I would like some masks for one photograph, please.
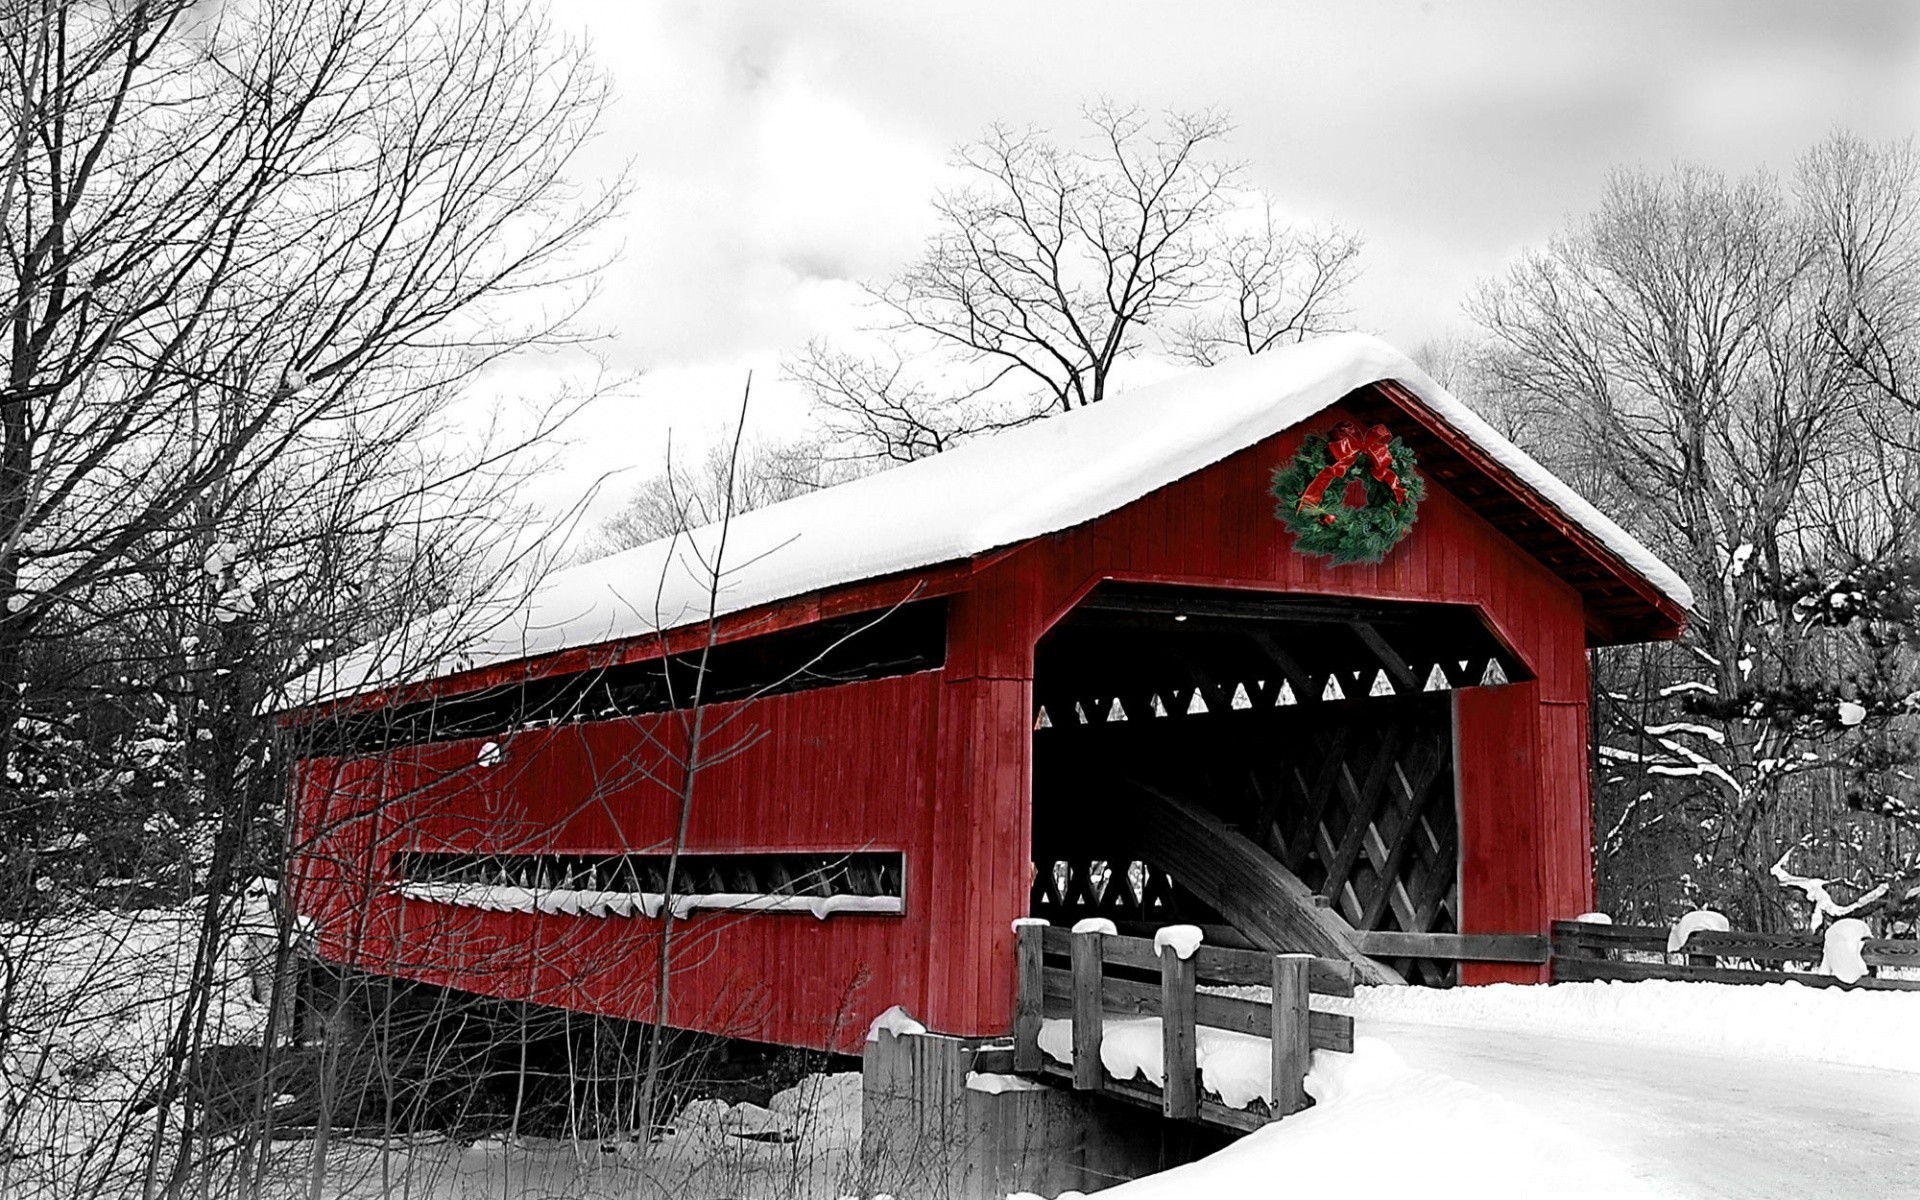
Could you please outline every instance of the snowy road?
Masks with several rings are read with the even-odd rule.
[[[1385,1041],[1412,1067],[1437,1072],[1486,1089],[1556,1124],[1585,1133],[1637,1176],[1668,1195],[1692,1198],[1920,1197],[1920,1074],[1799,1061],[1779,1061],[1501,1029],[1459,1028],[1368,1020],[1364,1032]]]

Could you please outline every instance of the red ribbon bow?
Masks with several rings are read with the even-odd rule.
[[[1333,483],[1345,476],[1363,453],[1372,459],[1372,473],[1375,479],[1389,486],[1397,503],[1404,504],[1407,499],[1405,488],[1392,466],[1391,445],[1392,436],[1386,426],[1379,423],[1365,430],[1352,421],[1342,421],[1336,426],[1327,444],[1333,462],[1321,471],[1303,493],[1297,506],[1300,512],[1318,506]]]

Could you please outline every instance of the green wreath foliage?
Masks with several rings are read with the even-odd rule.
[[[1292,461],[1274,471],[1271,491],[1278,501],[1275,514],[1295,536],[1296,551],[1329,558],[1334,564],[1377,563],[1410,532],[1426,490],[1413,452],[1396,436],[1388,446],[1392,464],[1405,492],[1405,502],[1396,500],[1389,485],[1373,478],[1371,457],[1364,454],[1326,490],[1319,505],[1300,510],[1300,500],[1315,478],[1334,462],[1326,435],[1309,435]],[[1356,477],[1363,481],[1368,499],[1365,507],[1349,507],[1345,502],[1348,481]]]

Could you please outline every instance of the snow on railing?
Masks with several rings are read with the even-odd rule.
[[[1019,952],[1019,988],[1013,1067],[1024,1073],[1069,1076],[1078,1090],[1108,1091],[1159,1105],[1170,1118],[1207,1120],[1240,1128],[1255,1128],[1261,1119],[1246,1111],[1256,1099],[1266,1102],[1271,1120],[1299,1111],[1308,1105],[1304,1084],[1312,1050],[1352,1051],[1352,1017],[1311,1010],[1310,994],[1353,995],[1351,965],[1303,954],[1272,954],[1206,945],[1195,926],[1171,926],[1152,939],[1116,936],[1105,922],[1084,923],[1070,933],[1026,918],[1015,923]],[[1269,988],[1266,1003],[1229,994],[1232,989]]]
[[[1682,932],[1654,926],[1601,925],[1584,922],[1557,922],[1553,928],[1552,976],[1556,982],[1661,979],[1748,984],[1784,982],[1869,989],[1920,990],[1920,940],[1864,938],[1862,925],[1839,922],[1841,933],[1830,938],[1819,934],[1775,934],[1708,928],[1695,920]]]
[[[413,882],[397,885],[396,892],[407,898],[500,912],[530,912],[601,917],[635,917],[658,918],[667,906],[664,893],[568,888],[533,888],[505,885],[444,882]],[[899,915],[905,912],[902,897],[850,895],[812,896],[738,892],[675,894],[670,907],[675,919],[685,919],[696,911],[771,913],[806,913],[823,920],[837,914]]]

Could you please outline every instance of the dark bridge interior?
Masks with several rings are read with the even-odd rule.
[[[1467,606],[1370,602],[1250,592],[1105,585],[1049,632],[1037,652],[1032,912],[1060,924],[1102,915],[1129,933],[1178,922],[1211,926],[1210,939],[1327,954],[1341,952],[1343,930],[1457,931],[1459,857],[1453,769],[1451,690],[1526,679],[1524,668]],[[1444,985],[1454,978],[1450,963],[1402,959],[1388,965],[1408,980]],[[1374,964],[1346,951],[1363,973]]]

